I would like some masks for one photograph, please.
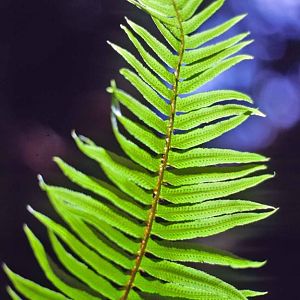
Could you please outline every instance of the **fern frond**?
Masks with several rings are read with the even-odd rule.
[[[108,181],[103,181],[76,169],[59,158],[53,159],[66,177],[80,188],[80,192],[48,184],[39,176],[40,186],[46,192],[51,203],[65,224],[60,224],[28,206],[29,212],[46,227],[58,265],[50,258],[41,242],[26,225],[24,229],[37,261],[48,279],[57,291],[50,290],[16,274],[4,265],[4,269],[16,291],[9,287],[8,292],[12,300],[21,299],[17,293],[31,300],[48,300],[144,299],[151,295],[170,298],[218,300],[222,299],[242,300],[266,294],[250,290],[240,290],[225,282],[200,270],[203,263],[241,269],[262,267],[266,261],[252,261],[229,252],[196,243],[191,239],[212,236],[234,228],[262,220],[277,212],[276,208],[231,195],[253,187],[272,178],[273,174],[266,173],[266,163],[269,159],[259,154],[226,149],[208,148],[205,144],[235,128],[253,116],[265,117],[263,113],[253,106],[252,98],[242,92],[230,90],[215,90],[198,92],[199,88],[243,61],[253,59],[249,55],[237,53],[253,42],[246,39],[250,33],[241,33],[224,40],[213,42],[241,21],[246,15],[236,16],[213,28],[201,32],[201,26],[218,12],[224,4],[225,0],[216,0],[201,10],[202,0],[127,0],[150,16],[161,34],[160,39],[142,26],[126,18],[126,25],[120,25],[139,54],[138,57],[121,46],[108,42],[116,52],[120,54],[132,69],[122,68],[120,73],[138,93],[134,96],[119,87],[113,79],[107,90],[113,96],[111,117],[113,132],[124,153],[124,157],[96,145],[86,137],[72,133],[75,142],[81,152],[99,164]],[[199,264],[197,269],[184,265],[185,261]]]

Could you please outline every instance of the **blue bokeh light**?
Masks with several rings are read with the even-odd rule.
[[[295,85],[293,80],[287,76],[283,76],[279,74],[274,73],[272,77],[270,77],[265,81],[261,90],[258,94],[257,98],[261,109],[267,114],[269,120],[274,128],[281,129],[288,129],[292,127],[297,123],[300,118],[300,104],[299,91]]]
[[[213,81],[201,87],[198,91],[204,91],[223,88],[234,89],[245,92],[252,96],[256,105],[266,114],[267,118],[252,117],[243,125],[213,142],[213,146],[228,147],[246,150],[256,150],[270,146],[282,131],[290,129],[300,121],[300,65],[296,54],[294,58],[288,58],[290,42],[300,40],[300,0],[288,0],[276,1],[272,0],[234,1],[227,1],[228,11],[222,14],[217,14],[214,20],[199,29],[203,30],[215,26],[234,16],[248,12],[249,16],[226,34],[223,39],[241,32],[251,31],[250,39],[255,39],[255,43],[247,47],[243,52],[254,56],[256,60],[243,62],[239,65],[221,75]],[[280,61],[281,69],[275,70],[276,61]],[[284,61],[288,59],[289,63],[285,64],[280,59]]]

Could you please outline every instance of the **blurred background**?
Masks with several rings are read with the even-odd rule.
[[[151,20],[123,0],[1,0],[0,5],[0,172],[0,260],[6,262],[14,271],[43,283],[47,284],[34,259],[22,230],[22,224],[26,222],[47,245],[46,231],[26,212],[26,206],[29,202],[34,208],[52,214],[46,197],[38,188],[36,174],[41,173],[50,182],[63,185],[66,181],[50,159],[57,154],[77,167],[97,174],[96,165],[78,152],[69,134],[74,127],[78,132],[90,137],[99,144],[114,150],[117,146],[112,136],[110,122],[110,96],[104,91],[112,77],[121,80],[117,70],[125,64],[106,43],[107,39],[128,48],[132,48],[118,25],[124,22],[125,15],[154,30]],[[250,30],[255,41],[246,51],[256,57],[255,61],[245,62],[226,73],[204,88],[233,88],[249,93],[256,101],[256,105],[269,117],[264,119],[254,117],[239,128],[215,141],[211,145],[260,152],[271,157],[270,170],[277,173],[276,179],[246,193],[249,199],[281,207],[277,215],[268,220],[223,234],[217,238],[206,239],[205,242],[253,259],[269,259],[268,265],[261,270],[233,271],[222,268],[209,268],[210,272],[243,288],[250,288],[271,291],[264,299],[277,300],[298,298],[298,285],[300,278],[299,250],[300,246],[300,140],[300,0],[262,0],[242,1],[228,0],[222,11],[201,29],[208,28],[238,14],[248,12],[249,16],[229,34]],[[8,281],[0,271],[0,299],[9,299],[3,290]]]

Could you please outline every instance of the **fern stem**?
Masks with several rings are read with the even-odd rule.
[[[132,290],[136,276],[139,270],[144,256],[146,252],[148,242],[150,238],[152,229],[160,199],[161,188],[164,180],[164,173],[167,167],[169,154],[171,147],[171,142],[172,136],[174,129],[174,124],[176,113],[176,102],[178,95],[178,89],[180,77],[180,71],[183,59],[184,52],[185,48],[185,40],[181,17],[178,7],[175,0],[171,0],[175,10],[178,21],[181,34],[180,41],[180,46],[178,52],[178,62],[175,70],[174,77],[174,82],[172,90],[173,92],[172,98],[170,100],[170,109],[169,122],[166,135],[164,151],[159,168],[159,173],[158,180],[156,186],[153,191],[153,196],[152,205],[149,213],[143,238],[141,242],[140,248],[137,255],[134,267],[131,271],[131,275],[129,281],[126,286],[124,294],[121,298],[121,300],[127,300],[130,292]]]

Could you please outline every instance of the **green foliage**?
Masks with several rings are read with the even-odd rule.
[[[212,236],[230,229],[267,218],[277,210],[272,207],[242,199],[226,199],[231,195],[255,186],[274,176],[264,173],[267,158],[258,154],[222,149],[205,148],[204,144],[235,128],[253,115],[264,116],[258,109],[250,107],[253,102],[249,96],[237,91],[223,90],[196,93],[198,88],[237,64],[253,57],[236,54],[253,41],[246,40],[248,33],[239,34],[217,43],[205,44],[226,32],[243,19],[244,15],[233,18],[220,25],[206,31],[194,32],[223,6],[225,0],[216,0],[199,12],[200,0],[127,0],[151,16],[166,43],[156,38],[146,29],[127,19],[127,26],[121,26],[139,54],[139,58],[116,44],[109,43],[128,63],[133,69],[121,69],[120,73],[141,95],[139,100],[117,87],[116,81],[112,81],[107,91],[113,95],[112,112],[113,133],[127,157],[122,157],[94,144],[90,139],[72,133],[79,150],[98,163],[109,180],[105,182],[77,170],[58,158],[54,159],[66,177],[79,186],[85,193],[46,184],[39,175],[40,186],[47,194],[53,206],[63,221],[63,226],[29,207],[28,209],[46,228],[59,265],[52,260],[35,234],[26,225],[24,229],[39,265],[56,291],[41,286],[16,274],[5,265],[4,270],[18,293],[31,300],[44,300],[143,299],[150,296],[172,298],[218,300],[223,299],[240,300],[265,294],[248,290],[240,290],[225,282],[200,270],[203,263],[230,267],[237,269],[262,267],[265,262],[247,260],[225,251],[208,247],[190,240],[196,238]],[[10,286],[7,291],[12,299],[22,299]],[[197,269],[181,264],[185,262],[197,263]]]

